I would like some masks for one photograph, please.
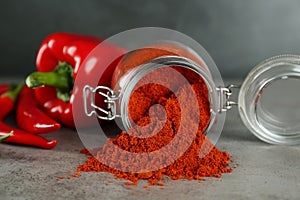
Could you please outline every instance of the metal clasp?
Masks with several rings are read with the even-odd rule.
[[[105,120],[112,120],[116,118],[116,117],[120,117],[120,115],[117,115],[116,102],[119,98],[116,94],[111,88],[104,86],[98,86],[94,88],[88,85],[86,85],[83,89],[84,110],[86,115],[90,117],[94,114],[100,119]],[[105,99],[104,101],[107,105],[107,110],[99,107],[95,104],[95,95],[93,94],[98,94],[106,98]],[[99,111],[105,115],[100,115],[98,111]],[[88,108],[91,107],[90,109]]]
[[[232,90],[234,88],[241,88],[239,87],[241,86],[232,84],[226,87],[218,87],[217,90],[219,93],[219,108],[218,112],[221,113],[231,109],[233,105],[237,105],[237,102],[231,100]]]

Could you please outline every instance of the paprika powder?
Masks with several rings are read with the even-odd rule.
[[[161,181],[163,176],[167,176],[175,180],[183,178],[190,180],[199,180],[203,177],[211,176],[220,177],[222,173],[230,172],[233,170],[229,167],[231,160],[230,155],[226,152],[219,151],[209,140],[206,136],[205,132],[211,120],[210,105],[207,86],[202,77],[193,70],[174,65],[170,67],[179,73],[169,74],[173,71],[153,70],[139,80],[130,96],[128,106],[129,117],[133,125],[127,132],[123,131],[115,138],[110,138],[102,148],[97,150],[96,157],[87,150],[80,151],[88,156],[86,163],[79,166],[76,172],[87,172],[92,171],[113,173],[118,178],[122,178],[130,181],[136,185],[140,179],[147,179],[151,185],[162,185]],[[160,165],[160,161],[150,158],[147,160],[133,159],[126,162],[115,162],[119,160],[126,160],[123,155],[109,148],[109,142],[124,150],[133,153],[139,154],[155,152],[159,150],[170,143],[178,133],[180,126],[184,134],[180,139],[181,141],[176,148],[182,148],[181,144],[188,142],[186,138],[196,127],[197,132],[188,149],[181,154],[178,158],[169,164],[157,170],[151,171],[131,172],[127,169],[137,166],[137,171],[139,166],[142,162],[151,165]],[[112,87],[114,88],[120,78],[130,70],[148,61],[161,56],[169,56],[177,55],[178,49],[174,52],[168,45],[163,48],[145,48],[129,54],[125,59],[120,62],[115,71],[112,81]],[[200,109],[193,112],[198,115],[198,120],[193,120],[192,115],[194,114],[184,112],[183,106],[189,105],[192,94],[196,96],[198,104],[195,108]],[[158,109],[151,107],[156,104],[163,106],[166,116]],[[164,84],[159,84],[151,82],[154,78],[165,80]],[[189,118],[189,124],[182,124],[180,120],[183,118]],[[179,74],[187,79],[187,82],[180,82]],[[187,57],[193,57],[191,53],[184,52]],[[168,154],[172,157],[173,153],[171,150]],[[172,92],[167,86],[172,85]],[[187,89],[192,87],[192,91]],[[105,163],[100,161],[105,159]],[[111,163],[108,167],[106,163]],[[201,65],[201,61],[197,62]]]

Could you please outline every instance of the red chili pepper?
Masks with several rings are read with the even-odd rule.
[[[72,105],[74,97],[74,93],[72,92],[74,80],[75,80],[80,67],[87,55],[103,40],[95,37],[78,35],[65,33],[54,33],[56,34],[49,35],[42,43],[38,52],[36,62],[38,72],[33,73],[27,77],[26,82],[27,86],[35,89],[35,96],[38,103],[50,117],[70,127],[74,127]],[[109,66],[109,70],[101,81],[101,85],[110,86],[111,78],[114,68]],[[118,48],[108,48],[107,51],[103,52],[103,56],[108,55],[116,51],[122,50]],[[117,61],[113,65],[116,65]],[[96,71],[92,73],[98,73]]]
[[[18,95],[23,86],[22,85],[18,85],[17,87],[4,93],[0,96],[0,137],[5,136],[5,137],[13,131],[13,134],[4,140],[3,142],[8,143],[14,143],[18,144],[34,146],[47,149],[53,148],[57,144],[57,140],[49,141],[48,141],[42,137],[28,133],[12,127],[6,124],[2,121],[4,117],[5,117],[13,110],[14,106],[14,102],[15,102]]]
[[[0,100],[0,120],[3,120],[4,116],[5,117],[13,110],[15,101],[16,101],[17,97],[23,86],[24,85],[20,85],[16,86],[11,88],[13,89],[11,89],[6,92],[2,94],[1,93]]]
[[[4,141],[4,140],[13,135],[13,131],[11,131],[11,132],[5,135],[0,137],[0,142]]]
[[[47,133],[58,130],[61,126],[61,125],[49,117],[43,112],[38,108],[38,104],[35,99],[33,89],[24,86],[21,92],[20,92],[17,104],[16,119],[18,126],[22,129],[31,133],[39,134],[40,133]]]
[[[38,147],[45,149],[50,149],[56,146],[57,145],[57,141],[55,140],[49,141],[45,139],[42,137],[32,134],[26,132],[15,128],[13,128],[2,122],[0,122],[0,136],[6,135],[8,133],[12,131],[14,131],[13,132],[12,136],[9,137],[2,142],[7,143],[13,143],[17,144],[33,146]]]
[[[8,91],[10,87],[10,85],[8,84],[1,84],[0,87],[0,95],[3,94],[3,93]]]

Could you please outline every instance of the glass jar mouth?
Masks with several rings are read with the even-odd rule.
[[[299,97],[295,84],[296,82],[300,87],[300,56],[292,55],[282,55],[271,58],[256,66],[249,74],[246,78],[240,90],[238,103],[240,116],[246,127],[255,135],[262,140],[268,143],[274,144],[291,145],[295,145],[300,143],[300,128],[298,119],[300,120],[299,114],[295,112],[294,117],[291,112],[297,111]],[[295,108],[291,104],[291,100],[295,99]],[[273,107],[271,109],[271,103]]]
[[[125,130],[128,131],[132,126],[130,118],[128,111],[129,101],[128,101],[136,85],[145,75],[154,70],[165,67],[169,67],[176,66],[185,68],[197,73],[204,81],[206,85],[208,91],[208,95],[210,104],[210,121],[206,129],[205,134],[207,134],[216,122],[216,116],[218,112],[219,106],[218,101],[218,93],[214,82],[212,79],[211,74],[207,71],[207,67],[203,68],[193,61],[187,58],[180,56],[162,56],[154,59],[146,63],[145,63],[131,71],[124,76],[124,80],[128,80],[122,88],[120,92],[122,95],[122,99],[127,99],[122,101],[121,102],[120,109],[122,124]]]

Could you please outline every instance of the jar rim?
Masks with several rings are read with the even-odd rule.
[[[278,55],[270,58],[262,62],[252,69],[252,70],[245,79],[240,90],[238,100],[239,113],[242,120],[246,127],[256,136],[260,139],[268,143],[274,144],[291,145],[300,144],[300,129],[291,131],[281,126],[284,124],[279,122],[281,121],[275,120],[276,116],[265,111],[261,104],[261,100],[265,91],[265,89],[269,87],[279,80],[289,80],[295,78],[300,81],[300,56],[296,55]]]
[[[207,87],[208,91],[211,112],[210,121],[206,129],[205,134],[208,135],[211,131],[216,132],[215,127],[223,128],[225,116],[223,120],[217,117],[225,115],[225,112],[221,113],[218,112],[219,108],[219,94],[217,88],[213,79],[207,67],[202,67],[190,59],[185,57],[179,56],[161,56],[153,59],[135,68],[127,74],[125,75],[125,79],[129,80],[124,86],[120,92],[122,95],[122,99],[126,99],[121,101],[120,110],[122,118],[122,123],[124,127],[127,131],[131,128],[131,124],[129,115],[128,110],[129,99],[134,89],[136,84],[147,74],[151,71],[164,67],[176,66],[186,68],[195,72],[202,77]],[[221,133],[222,130],[218,130],[217,133]],[[213,137],[218,136],[215,133]]]

